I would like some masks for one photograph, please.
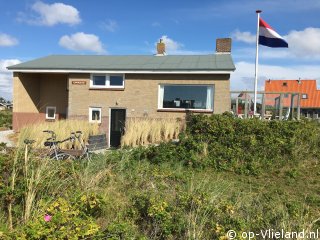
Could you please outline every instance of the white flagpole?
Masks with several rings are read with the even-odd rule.
[[[258,56],[259,48],[258,50],[259,42],[259,23],[261,10],[256,10],[257,16],[257,26],[256,43],[256,51],[255,68],[255,75],[254,92],[254,114],[256,114],[257,108],[257,94],[258,76]]]

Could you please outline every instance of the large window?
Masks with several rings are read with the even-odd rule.
[[[124,86],[124,75],[122,74],[92,74],[91,77],[90,87],[97,88],[123,88]]]
[[[56,117],[56,107],[52,106],[47,106],[46,109],[46,119],[54,120]]]
[[[190,109],[209,110],[213,111],[213,101],[214,85],[159,85],[159,109]]]
[[[89,122],[100,123],[101,123],[101,108],[99,107],[90,107],[89,110]]]

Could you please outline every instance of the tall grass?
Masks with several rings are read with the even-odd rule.
[[[33,147],[42,147],[47,138],[51,137],[49,134],[42,132],[45,130],[51,130],[55,132],[57,136],[57,140],[62,140],[70,137],[70,133],[77,131],[82,131],[84,141],[88,140],[88,135],[94,135],[99,133],[99,128],[98,124],[93,124],[86,121],[74,120],[62,120],[51,123],[53,122],[48,123],[44,123],[29,125],[21,129],[18,139],[18,146],[22,146],[24,139],[32,139],[36,141]],[[61,145],[62,148],[70,148],[72,143],[68,141]],[[76,142],[76,148],[79,148],[80,146]]]
[[[185,126],[183,122],[176,119],[153,119],[131,118],[126,121],[126,130],[124,135],[121,140],[121,146],[132,146],[132,147],[140,145],[145,145],[159,143],[163,141],[168,141],[172,139],[178,138],[179,133],[183,130]]]

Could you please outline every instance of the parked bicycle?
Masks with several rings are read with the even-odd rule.
[[[46,139],[45,143],[44,141],[44,146],[49,148],[49,151],[44,155],[50,159],[58,160],[75,159],[81,159],[83,158],[90,159],[90,153],[88,148],[84,141],[83,137],[82,136],[82,131],[71,132],[70,137],[67,138],[63,140],[58,141],[55,136],[57,136],[55,132],[51,130],[45,130],[44,133],[46,133],[50,134],[50,137]],[[25,139],[24,141],[26,150],[26,155],[28,151],[28,150],[35,141],[36,140]],[[70,141],[71,145],[71,149],[63,149],[61,148],[61,144],[68,141]],[[80,150],[76,150],[76,146],[77,142],[78,142],[81,149]]]
[[[77,141],[79,144],[81,149],[78,151],[74,152],[74,154],[73,154],[75,157],[80,159],[85,158],[89,159],[90,158],[90,154],[89,150],[86,145],[82,136],[82,131],[76,131],[71,133],[70,139],[72,139],[72,145],[71,149],[75,150],[76,148],[75,146]]]
[[[55,132],[54,132],[50,130],[46,130],[42,132],[46,133],[51,134],[51,138],[50,136],[44,143],[44,147],[45,146],[49,148],[49,151],[47,155],[50,159],[61,160],[71,159],[75,159],[75,155],[74,157],[73,155],[63,151],[60,147],[60,144],[69,141],[73,144],[74,140],[74,137],[70,136],[70,137],[63,140],[57,141]]]

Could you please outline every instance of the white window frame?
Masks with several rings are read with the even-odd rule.
[[[186,110],[191,111],[214,111],[214,89],[215,89],[214,85],[209,85],[203,84],[205,85],[197,84],[159,84],[158,87],[158,109],[161,110],[178,111],[182,111]],[[163,108],[164,87],[164,86],[204,86],[208,88],[208,87],[211,88],[211,104],[210,102],[211,108],[205,108],[207,109],[199,108]],[[207,94],[208,94],[208,90],[207,89]],[[208,95],[207,96],[208,99]]]
[[[102,115],[102,108],[100,107],[89,107],[89,122],[92,123],[101,123]],[[98,120],[93,120],[92,117],[92,111],[99,111],[100,115],[100,119],[97,121]]]
[[[304,99],[308,99],[308,94],[304,93],[306,94],[302,94],[301,98]]]
[[[125,82],[125,74],[113,74],[105,73],[107,74],[97,73],[92,73],[90,77],[90,87],[93,88],[112,88],[124,88]],[[118,86],[110,85],[110,76],[121,76],[123,79],[122,85],[116,85]],[[95,76],[104,76],[105,78],[105,85],[94,85],[93,77]]]
[[[47,106],[46,109],[46,119],[51,120],[55,120],[56,118],[56,107],[54,106]],[[48,113],[49,111],[49,109],[54,109],[54,116],[53,117],[49,117]]]

